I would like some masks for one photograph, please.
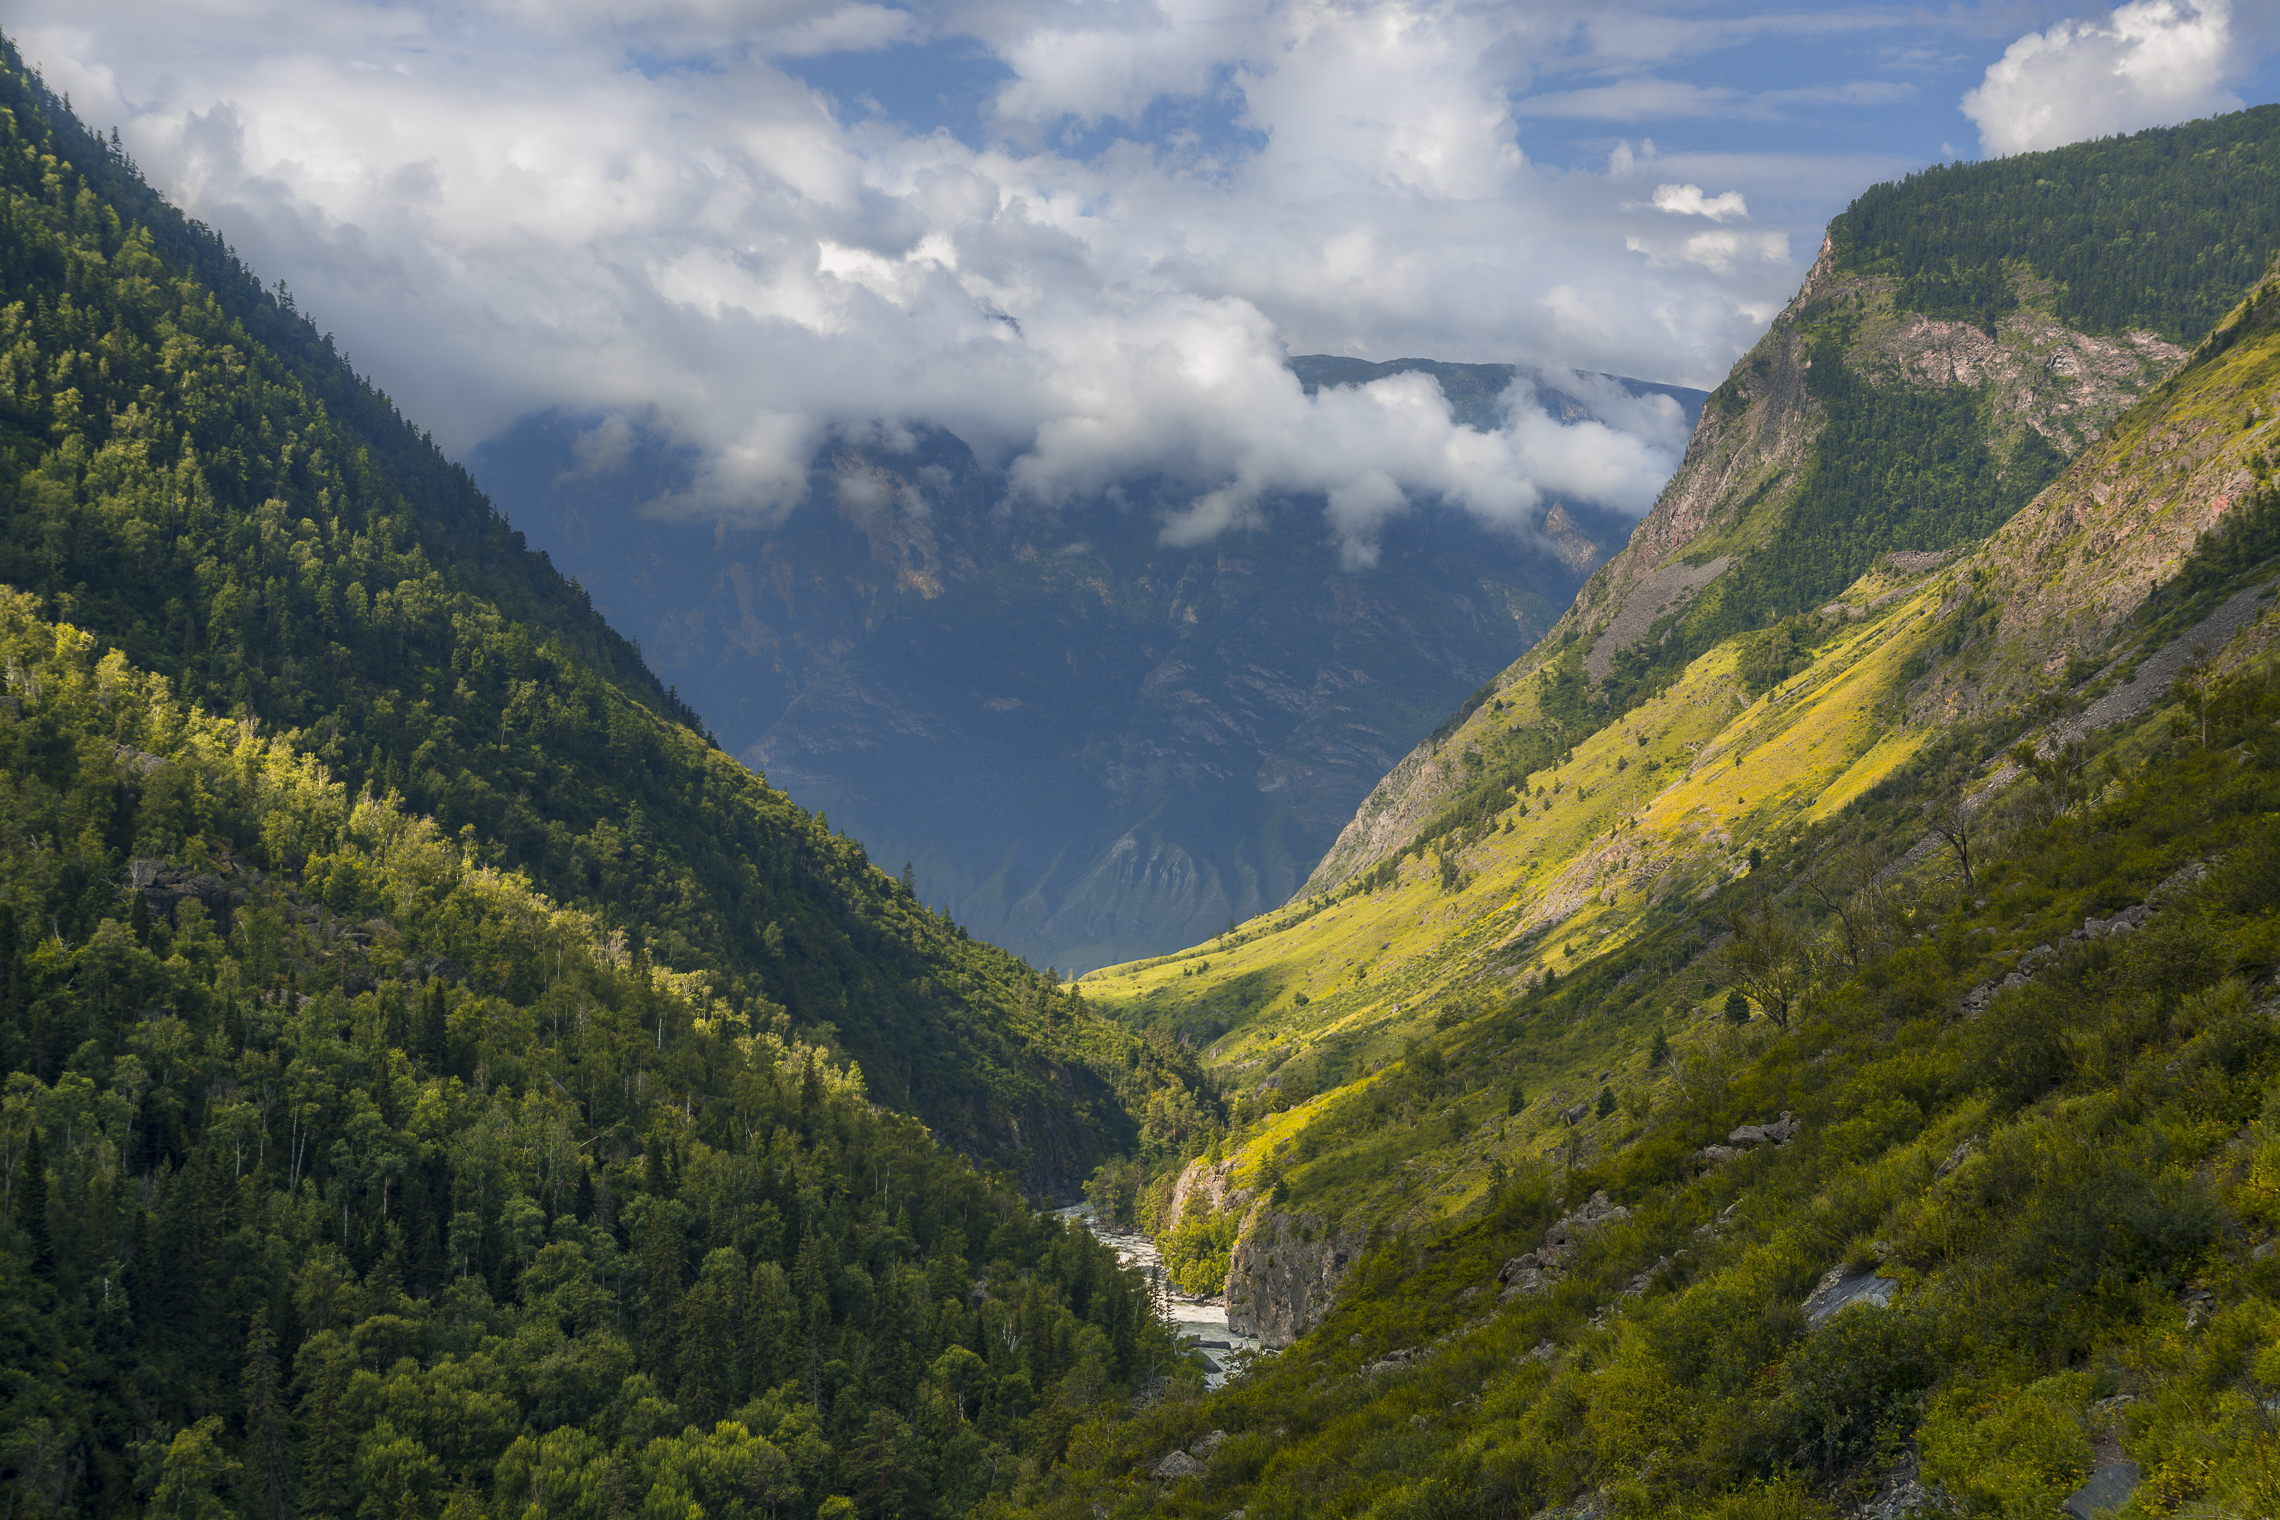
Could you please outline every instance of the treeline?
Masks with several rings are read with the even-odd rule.
[[[1166,1083],[1201,1090],[1192,1062],[1174,1069],[1034,971],[929,912],[863,854],[692,734],[695,720],[471,483],[215,244],[149,193],[120,155],[88,138],[9,51],[0,60],[0,582],[37,594],[44,615],[83,627],[168,679],[188,704],[289,730],[344,783],[400,798],[563,900],[590,906],[656,960],[708,969],[717,995],[742,1008],[779,1003],[808,1035],[863,1062],[877,1095],[919,1114],[961,1148],[1015,1160],[1035,1189],[1070,1191],[1100,1158],[1130,1146],[1145,1093]]]
[[[1978,163],[1937,166],[1866,191],[1830,228],[1839,264],[1849,271],[1898,276],[1900,308],[1943,318],[1992,323],[2017,305],[2009,263],[2059,285],[2054,314],[2075,329],[2103,334],[2144,328],[2189,346],[2227,313],[2280,249],[2280,105],[2266,105],[2216,118]]]
[[[673,1515],[956,1515],[1056,1453],[1077,1423],[1178,1367],[1143,1283],[1097,1244],[941,1150],[915,1121],[869,1103],[862,1075],[792,1037],[781,1008],[721,998],[704,974],[668,968],[589,913],[548,900],[446,829],[343,783],[285,741],[187,707],[157,678],[9,592],[0,604],[0,1045],[9,1071],[0,1116],[1,1483],[11,1514],[323,1516],[542,1513],[606,1519],[672,1502]]]

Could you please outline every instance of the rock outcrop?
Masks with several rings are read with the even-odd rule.
[[[1207,1213],[1225,1212],[1229,1207],[1240,1207],[1249,1200],[1250,1190],[1232,1188],[1235,1163],[1231,1159],[1213,1165],[1200,1158],[1185,1167],[1174,1184],[1164,1234],[1176,1228],[1191,1205],[1199,1206]]]
[[[1289,1345],[1320,1322],[1334,1302],[1338,1286],[1366,1241],[1358,1232],[1329,1232],[1319,1218],[1281,1213],[1262,1204],[1249,1215],[1231,1253],[1225,1300],[1230,1333],[1255,1338],[1271,1349]]]
[[[1888,1306],[1898,1294],[1899,1282],[1882,1275],[1880,1270],[1861,1271],[1841,1264],[1827,1272],[1801,1306],[1810,1329],[1818,1329],[1842,1310],[1857,1305],[1880,1308]]]
[[[1548,1291],[1566,1276],[1568,1267],[1587,1236],[1608,1225],[1629,1218],[1629,1209],[1611,1202],[1604,1190],[1596,1192],[1584,1205],[1549,1226],[1539,1249],[1508,1260],[1498,1274],[1498,1281],[1505,1286],[1498,1303]]]

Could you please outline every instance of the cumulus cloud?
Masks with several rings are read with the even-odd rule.
[[[657,435],[698,461],[687,487],[652,504],[661,514],[771,519],[805,499],[818,446],[853,430],[939,425],[960,433],[1039,507],[1071,503],[1139,471],[1178,483],[1165,534],[1186,543],[1257,520],[1272,495],[1315,494],[1351,564],[1367,564],[1386,520],[1431,497],[1519,531],[1551,494],[1642,512],[1684,445],[1671,407],[1608,393],[1600,423],[1561,427],[1521,388],[1496,431],[1459,426],[1431,382],[1412,376],[1306,397],[1282,362],[1289,351],[1554,363],[1712,384],[1794,283],[1787,228],[1754,226],[1742,191],[1673,181],[1643,205],[1626,179],[1645,160],[1701,180],[1719,169],[1618,153],[1606,173],[1543,168],[1528,158],[1513,93],[1543,67],[1631,68],[1619,27],[1594,40],[1602,6],[1414,0],[936,6],[794,0],[508,0],[457,9],[382,0],[24,0],[13,23],[27,49],[98,127],[117,123],[153,181],[294,290],[367,371],[456,451],[546,407],[602,419],[573,452],[580,472],[625,469],[638,431]],[[962,138],[855,113],[796,74],[802,57],[973,38],[1002,66],[988,130]],[[1131,125],[1171,96],[1213,105],[1227,130],[1150,134]],[[1120,122],[1079,152],[1069,134]]]
[[[1960,108],[1978,126],[1984,150],[1996,156],[2047,148],[2092,137],[2168,124],[2238,108],[2242,102],[2227,86],[2244,59],[2234,34],[2229,0],[2133,0],[2100,21],[2069,19],[2019,38],[1986,72],[1983,82],[1964,96]]]
[[[1706,196],[1700,186],[1691,184],[1665,184],[1657,187],[1651,201],[1657,209],[1674,214],[1704,216],[1714,221],[1747,220],[1749,215],[1745,198],[1738,191],[1726,191],[1714,197]]]

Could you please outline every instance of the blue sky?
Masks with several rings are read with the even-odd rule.
[[[1016,495],[1050,507],[1144,469],[1192,479],[1195,500],[1167,534],[1244,522],[1265,492],[1323,491],[1366,551],[1367,525],[1424,492],[1518,521],[1550,490],[1642,511],[1684,442],[1650,414],[1595,435],[1547,426],[1523,393],[1488,444],[1397,384],[1340,400],[1302,397],[1280,363],[1286,351],[1507,361],[1713,385],[1797,288],[1827,220],[1865,185],[1940,159],[2018,151],[2280,99],[2280,11],[2268,0],[2132,0],[2131,4],[1757,5],[1657,0],[1031,0],[483,0],[17,0],[9,24],[28,54],[98,128],[116,125],[153,180],[293,291],[368,372],[458,451],[541,409],[594,419],[581,468],[621,469],[637,434],[659,435],[702,460],[692,480],[649,502],[655,513],[765,520],[801,500],[818,446],[851,435],[889,446],[918,423],[949,425],[1006,470]]]

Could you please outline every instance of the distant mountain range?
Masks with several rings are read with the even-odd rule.
[[[652,441],[636,445],[625,468],[599,477],[573,468],[580,418],[534,416],[476,454],[476,469],[511,517],[568,569],[733,751],[894,866],[910,860],[921,897],[1035,963],[1080,970],[1182,946],[1289,898],[1373,784],[1459,701],[1542,633],[1631,528],[1628,518],[1576,502],[1547,502],[1529,539],[1428,504],[1389,526],[1377,567],[1348,570],[1321,528],[1319,499],[1270,503],[1271,527],[1184,549],[1159,542],[1162,511],[1185,502],[1161,481],[1127,480],[1107,499],[1051,514],[1007,510],[1002,480],[953,435],[934,431],[906,454],[838,447],[816,460],[810,499],[774,529],[657,520],[643,504],[684,481],[691,461]],[[1462,423],[1493,428],[1518,367],[1405,359],[1383,364],[1315,354],[1290,361],[1309,390],[1415,371],[1433,375]],[[1562,422],[1593,416],[1588,401],[1539,380],[1537,400]],[[1670,395],[1694,421],[1704,392],[1620,380],[1631,393]]]

